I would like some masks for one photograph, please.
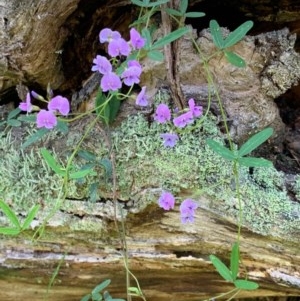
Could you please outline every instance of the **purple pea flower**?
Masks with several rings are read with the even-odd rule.
[[[117,38],[119,39],[114,39],[109,42],[108,47],[108,52],[111,57],[116,57],[121,55],[128,56],[131,50],[130,47],[126,41],[122,38]]]
[[[99,55],[97,55],[96,58],[93,59],[93,65],[91,70],[93,71],[97,71],[102,74],[106,74],[112,71],[112,66],[110,62],[106,57]]]
[[[176,127],[183,128],[187,125],[193,122],[193,115],[191,111],[187,111],[189,112],[184,113],[177,117],[173,119],[173,122]]]
[[[157,107],[154,118],[154,120],[158,122],[159,123],[165,123],[171,119],[171,112],[167,105],[163,104],[159,104]]]
[[[134,84],[138,84],[140,81],[140,76],[142,72],[142,70],[140,67],[136,66],[132,66],[128,68],[122,73],[121,77],[124,81],[124,84],[128,86],[132,86]]]
[[[177,142],[178,138],[179,139],[177,134],[170,133],[166,133],[164,134],[160,134],[161,138],[163,138],[164,142],[164,146],[167,147],[171,147],[171,148],[175,146]]]
[[[128,67],[133,67],[134,66],[139,68],[142,69],[142,68],[140,64],[137,60],[132,60],[128,61]]]
[[[196,118],[202,115],[203,111],[203,107],[201,106],[195,106],[195,102],[193,98],[191,98],[188,102],[189,104],[189,108],[192,113],[193,117],[197,117]]]
[[[174,208],[175,204],[175,199],[173,195],[171,193],[167,192],[164,191],[160,197],[158,201],[159,206],[165,210],[169,210]]]
[[[136,50],[143,48],[145,44],[145,39],[141,37],[140,33],[134,28],[133,27],[130,31],[130,42],[133,48],[134,49],[138,49]]]
[[[112,31],[112,30],[108,28],[105,28],[100,31],[99,36],[100,43],[102,43],[109,42],[115,39],[121,38],[121,34],[117,31]]]
[[[26,101],[22,102],[19,104],[19,108],[23,111],[30,112],[32,111],[33,107],[31,103],[31,99],[29,91],[26,95]]]
[[[198,207],[197,203],[194,200],[190,199],[186,199],[181,203],[180,208],[181,222],[184,224],[188,222],[193,222],[194,220],[195,215],[195,211]]]
[[[120,79],[114,72],[110,72],[108,73],[103,75],[103,76],[100,83],[101,88],[103,92],[112,91],[116,91],[122,87],[122,84]]]
[[[137,96],[136,101],[136,105],[142,106],[146,106],[148,105],[148,101],[145,93],[146,89],[146,87],[145,85]]]
[[[54,128],[57,124],[57,119],[53,112],[42,109],[37,115],[37,121],[36,119],[37,124],[37,128],[41,128],[44,127],[48,129],[50,129]]]
[[[64,97],[58,95],[51,99],[48,104],[48,110],[51,111],[57,111],[64,116],[67,116],[70,110],[70,105],[68,99]]]

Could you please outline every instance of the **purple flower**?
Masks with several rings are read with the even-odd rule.
[[[112,30],[108,28],[105,28],[100,31],[99,36],[100,43],[102,43],[109,42],[115,39],[121,38],[121,34],[117,31],[112,31]]]
[[[19,106],[19,107],[22,111],[31,112],[33,107],[31,103],[31,99],[29,91],[26,96],[26,101],[20,103]]]
[[[180,211],[186,210],[192,213],[198,208],[198,206],[196,202],[194,200],[190,199],[186,199],[181,203],[180,207]]]
[[[145,39],[141,37],[141,36],[138,31],[134,28],[133,27],[130,31],[130,42],[134,50],[135,49],[140,49],[144,47],[145,43]]]
[[[202,115],[203,111],[203,107],[201,106],[195,106],[195,102],[193,98],[192,98],[188,101],[189,105],[189,108],[192,113],[193,117],[198,117]]]
[[[140,78],[139,78],[142,72],[142,70],[140,67],[136,66],[132,66],[128,68],[122,73],[121,78],[125,79],[124,80],[124,84],[128,86],[133,86],[131,85],[136,84],[140,82]]]
[[[31,93],[32,97],[33,97],[38,100],[43,101],[45,101],[44,97],[43,97],[34,91],[31,91]]]
[[[167,105],[163,104],[159,104],[157,107],[154,118],[154,120],[158,122],[159,123],[165,123],[171,119],[171,112]]]
[[[141,70],[142,68],[140,64],[137,60],[131,60],[129,61],[128,62],[128,67],[132,67],[135,66],[140,68]]]
[[[51,129],[57,125],[57,119],[53,112],[42,109],[37,115],[37,121],[36,119],[37,124],[37,128],[46,127],[44,128]]]
[[[58,95],[51,99],[48,104],[48,110],[53,111],[57,111],[64,116],[68,115],[68,114],[70,110],[70,105],[68,99],[64,97]]]
[[[193,122],[193,115],[191,111],[187,111],[189,112],[184,113],[177,117],[173,119],[173,122],[176,127],[183,128],[188,124],[189,124]]]
[[[178,138],[179,139],[177,134],[170,133],[166,133],[164,134],[160,134],[161,138],[163,138],[164,142],[164,146],[167,147],[174,147],[177,142]]]
[[[103,76],[100,83],[101,88],[103,92],[111,91],[115,91],[121,88],[122,86],[122,84],[120,79],[114,72],[110,72],[108,73],[103,75]]]
[[[136,105],[142,106],[146,106],[148,105],[148,101],[146,95],[145,96],[146,87],[145,85],[137,96],[136,101]]]
[[[108,52],[111,57],[116,57],[121,55],[128,56],[131,50],[130,47],[126,41],[122,38],[117,38],[119,39],[114,39],[109,42],[108,47]]]
[[[175,199],[173,195],[171,193],[167,192],[164,191],[160,197],[158,201],[159,206],[165,210],[169,210],[174,208],[175,204]]]
[[[112,66],[110,62],[106,57],[99,55],[97,55],[96,58],[93,59],[93,65],[91,70],[93,71],[97,71],[102,74],[106,74],[112,71]]]
[[[181,222],[184,224],[188,222],[193,222],[194,220],[195,214],[195,210],[196,210],[198,206],[196,202],[194,200],[190,199],[186,199],[181,203],[180,208]]]

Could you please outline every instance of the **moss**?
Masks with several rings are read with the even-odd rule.
[[[206,138],[211,138],[224,143],[223,135],[219,132],[214,117],[209,115],[207,119],[198,127],[189,132],[180,134],[180,140],[174,149],[163,148],[160,134],[169,131],[168,125],[160,125],[156,123],[148,124],[143,115],[139,114],[128,117],[121,126],[112,131],[112,143],[116,154],[118,185],[118,198],[127,203],[127,207],[130,212],[138,212],[156,202],[162,190],[172,191],[180,200],[185,191],[190,191],[190,198],[202,193],[210,200],[208,210],[224,215],[236,222],[238,214],[238,204],[235,191],[236,187],[232,174],[232,164],[217,155],[205,144]],[[278,172],[273,168],[257,168],[250,174],[248,168],[241,168],[240,173],[240,190],[244,213],[244,225],[253,231],[267,235],[283,235],[288,238],[299,232],[300,227],[299,222],[300,208],[299,203],[292,201],[289,197],[284,184],[284,174]],[[0,184],[1,197],[7,202],[11,201],[15,204],[14,208],[20,211],[26,209],[41,199],[50,204],[57,195],[60,189],[61,181],[47,166],[37,151],[25,153],[13,147],[11,143],[11,136],[0,138],[0,149],[3,162],[0,173],[5,175]],[[104,181],[104,169],[98,168],[96,176],[87,178],[85,182],[80,183],[70,182],[68,194],[68,198],[87,198],[89,184],[100,179],[100,189],[99,194],[105,198],[111,194],[112,184],[111,180]],[[83,146],[96,153],[99,158],[108,157],[108,150],[104,140],[99,133],[95,132],[93,137]],[[74,229],[81,229],[92,226],[93,222],[88,221],[75,224]],[[61,137],[71,145],[78,140],[78,135],[74,137]],[[71,213],[72,204],[64,204],[65,210]],[[75,165],[81,167],[84,161],[76,160]],[[110,214],[108,209],[104,214]]]

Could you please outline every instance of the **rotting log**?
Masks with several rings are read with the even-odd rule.
[[[214,165],[209,164],[211,153],[201,144],[208,132],[213,133],[211,125],[205,125],[201,131],[192,133],[193,145],[185,146],[178,152],[166,152],[154,140],[160,129],[153,124],[149,127],[143,116],[133,115],[119,127],[112,130],[111,139],[117,162],[117,223],[122,234],[120,207],[124,217],[130,268],[138,280],[147,300],[197,300],[214,296],[219,293],[228,291],[232,287],[222,280],[209,261],[208,256],[214,253],[228,264],[231,245],[236,240],[237,224],[237,205],[234,190],[228,195],[232,183],[222,184],[214,198],[210,192],[197,194],[197,190],[213,184],[221,177],[230,177],[230,166],[220,158],[211,158]],[[104,172],[98,169],[96,178],[101,179],[99,190],[100,198],[95,202],[88,201],[84,186],[77,184],[77,191],[70,182],[68,196],[48,222],[45,231],[39,240],[31,241],[33,231],[27,231],[16,238],[1,237],[1,261],[0,300],[42,300],[52,274],[62,258],[63,262],[54,283],[49,292],[49,300],[77,300],[106,278],[113,280],[109,290],[112,295],[125,298],[125,274],[122,244],[115,223],[113,196],[111,179],[104,180]],[[287,198],[276,200],[283,202],[281,211],[275,208],[281,204],[270,204],[268,189],[245,179],[249,171],[243,171],[241,182],[242,203],[245,207],[241,243],[242,268],[239,275],[244,278],[246,270],[250,279],[260,283],[260,290],[241,293],[240,297],[289,296],[299,296],[300,266],[299,243],[300,239],[299,210],[299,201]],[[59,193],[60,181],[41,161],[38,148],[44,146],[61,158],[73,149],[86,126],[92,117],[73,125],[68,134],[49,137],[36,144],[24,153],[20,153],[20,140],[8,140],[9,133],[1,138],[2,171],[6,167],[5,162],[18,162],[24,171],[17,165],[11,173],[2,174],[1,196],[22,219],[32,204],[40,203],[41,207],[33,226],[40,225],[56,204]],[[162,190],[167,187],[174,190],[178,199],[193,197],[199,205],[194,223],[185,225],[180,223],[178,206],[168,213],[157,206],[157,199]],[[103,157],[108,155],[106,133],[99,123],[84,144],[85,148]],[[23,188],[18,179],[28,167],[32,168],[32,174],[28,173]],[[25,130],[15,128],[11,137],[26,137]],[[246,193],[252,186],[255,196],[251,199]],[[39,184],[31,184],[37,176],[42,179]],[[280,194],[285,188],[280,186],[273,194]],[[207,167],[203,174],[201,167],[203,159]],[[12,156],[19,156],[18,161],[13,160]],[[7,222],[2,215],[1,224]],[[182,136],[183,141],[187,142],[188,137]],[[188,153],[182,156],[183,148]],[[272,177],[272,172],[264,177]],[[262,203],[254,203],[257,198]],[[252,221],[248,219],[252,211]],[[151,151],[149,142],[154,146]],[[162,170],[158,168],[166,163]],[[136,133],[131,132],[136,127]]]

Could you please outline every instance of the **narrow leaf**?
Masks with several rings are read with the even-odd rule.
[[[99,284],[92,290],[92,294],[97,293],[98,293],[107,287],[111,282],[111,281],[112,280],[108,279],[106,280],[105,280]]]
[[[194,18],[203,17],[207,14],[200,12],[187,12],[185,15],[186,18]]]
[[[40,150],[41,154],[50,168],[57,174],[62,176],[65,175],[65,171],[62,166],[59,165],[55,159],[50,153],[47,149],[43,148]]]
[[[259,286],[256,282],[240,279],[234,281],[234,286],[235,284],[236,288],[244,290],[254,290],[258,288]]]
[[[186,14],[185,13],[188,7],[188,0],[181,0],[180,2],[179,9],[182,14]]]
[[[273,129],[271,128],[267,128],[254,135],[246,142],[242,145],[238,152],[239,157],[242,157],[248,154],[256,148],[267,140],[267,139],[271,137],[273,133]]]
[[[95,201],[99,200],[99,196],[98,192],[99,184],[98,182],[96,182],[92,183],[89,187],[89,200],[92,202],[97,202]]]
[[[81,170],[74,172],[70,173],[69,178],[72,179],[76,179],[83,178],[85,177],[93,171],[92,169],[83,169],[85,170]]]
[[[164,60],[164,56],[162,52],[161,54],[161,52],[156,50],[151,50],[153,51],[149,51],[147,54],[147,55],[151,60],[156,61],[160,61],[160,62]]]
[[[147,8],[158,6],[165,3],[169,2],[169,0],[161,0],[154,2],[145,1],[135,0],[131,0],[132,3],[138,6],[143,7],[149,7]]]
[[[215,20],[211,20],[209,24],[210,29],[213,40],[214,43],[217,48],[222,49],[224,48],[224,43],[223,38],[222,36],[220,27],[217,21]]]
[[[24,149],[30,145],[41,139],[43,136],[49,132],[49,130],[45,128],[42,128],[40,129],[28,138],[21,146],[22,149]]]
[[[270,161],[262,158],[246,157],[242,157],[237,159],[238,163],[241,165],[249,167],[272,167],[273,165],[274,164]]]
[[[8,118],[7,123],[9,126],[17,127],[21,126],[21,122],[19,120],[15,119],[9,119]]]
[[[4,201],[0,200],[0,208],[1,208],[3,212],[14,226],[20,229],[20,224],[18,219],[16,215],[12,210]]]
[[[228,62],[237,67],[242,68],[246,67],[246,64],[244,60],[239,56],[236,53],[228,51],[224,51],[225,56]]]
[[[224,41],[224,48],[226,48],[232,46],[241,40],[253,26],[253,21],[246,21],[227,36],[227,37]]]
[[[239,266],[239,245],[236,241],[233,245],[231,253],[230,266],[230,268],[233,280],[236,280],[238,274]]]
[[[16,108],[9,113],[7,118],[8,120],[13,118],[20,114],[21,110],[20,108]]]
[[[33,115],[20,115],[17,119],[21,121],[30,122],[34,123],[35,121],[36,123],[36,114],[31,114]]]
[[[162,48],[164,46],[178,39],[190,31],[190,29],[186,27],[182,27],[170,33],[157,41],[152,45],[151,50],[156,49]]]
[[[236,158],[233,152],[227,148],[223,146],[219,143],[211,139],[207,139],[206,142],[211,149],[212,149],[218,154],[224,158],[232,161],[236,159]]]
[[[82,297],[80,301],[89,301],[91,297],[91,294],[89,294],[85,295],[83,298]]]
[[[36,214],[40,207],[39,205],[36,205],[32,207],[32,208],[28,214],[22,226],[22,230],[26,230],[30,225],[36,215]]]
[[[119,111],[121,103],[120,98],[119,100],[116,96],[112,98],[109,103],[110,110],[109,119],[109,123],[113,122],[115,119]]]
[[[165,11],[170,15],[176,16],[180,17],[184,15],[184,14],[179,11],[175,10],[176,9],[166,8]]]
[[[62,133],[68,133],[69,127],[68,129],[68,124],[66,121],[62,120],[59,120],[58,118],[57,124],[55,128],[57,130],[61,132]]]
[[[223,279],[224,279],[228,281],[233,282],[233,279],[230,271],[224,263],[217,257],[213,255],[210,255],[209,257],[212,263],[216,269]]]
[[[82,158],[87,161],[96,161],[96,157],[95,154],[92,153],[88,151],[84,150],[79,150],[77,154]]]
[[[92,293],[92,300],[95,301],[102,301],[103,299],[102,295],[98,293]]]
[[[18,235],[20,233],[20,229],[18,228],[0,227],[0,233],[6,235]]]
[[[104,167],[105,171],[105,173],[106,179],[110,179],[112,176],[112,165],[111,161],[107,158],[102,158],[104,159],[99,160],[99,164]]]
[[[145,48],[148,49],[149,49],[152,41],[150,32],[148,28],[143,28],[141,33],[142,37],[144,37],[146,39],[146,43]]]

